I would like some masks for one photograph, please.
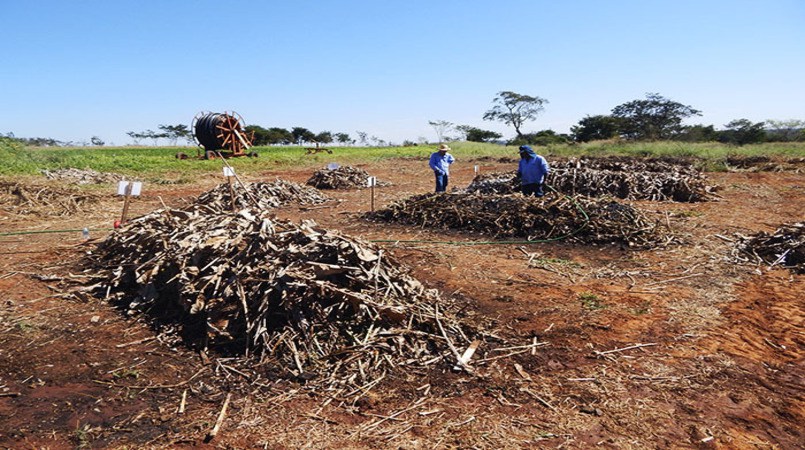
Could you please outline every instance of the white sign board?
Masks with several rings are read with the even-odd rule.
[[[235,173],[234,168],[228,166],[224,166],[226,167],[223,167],[223,176],[226,177],[234,177],[235,175]]]
[[[141,192],[142,182],[119,181],[118,186],[117,195],[126,195],[126,190],[131,182],[131,189],[130,196],[139,196]]]
[[[335,170],[341,167],[340,164],[333,162],[328,164],[327,164],[326,168],[329,170]]]
[[[369,176],[367,179],[367,187],[371,187],[376,186],[377,182],[376,177],[374,176]]]

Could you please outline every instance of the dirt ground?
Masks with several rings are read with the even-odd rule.
[[[449,371],[405,374],[379,384],[354,403],[286,381],[266,379],[249,363],[198,353],[99,300],[74,290],[86,277],[75,264],[103,238],[123,207],[112,186],[79,214],[16,214],[4,204],[0,215],[0,349],[0,448],[254,448],[277,449],[316,448],[579,448],[649,449],[658,448],[790,449],[805,448],[805,277],[784,270],[734,264],[729,258],[735,233],[773,232],[780,224],[805,219],[805,175],[800,173],[740,172],[707,174],[720,188],[721,201],[701,203],[635,202],[672,226],[683,244],[640,252],[613,246],[578,246],[560,242],[524,245],[452,245],[427,242],[487,240],[481,236],[366,222],[359,216],[370,208],[370,190],[325,191],[334,201],[314,207],[285,206],[276,215],[293,220],[312,219],[324,227],[369,240],[417,241],[380,243],[428,287],[466,303],[469,315],[515,341],[545,343],[522,353],[478,364],[476,374]],[[396,160],[358,166],[392,185],[375,189],[376,206],[432,189],[431,176],[423,160]],[[213,176],[190,185],[145,184],[142,197],[132,202],[130,215],[139,215],[165,205],[179,206],[221,181]],[[454,164],[451,186],[467,186],[477,163],[482,171],[511,170],[511,164],[484,160]],[[283,179],[304,183],[323,162],[286,170],[243,174],[249,181]],[[48,233],[53,230],[79,230],[85,226],[93,230],[87,243],[79,231]],[[207,436],[222,416],[217,436]],[[19,230],[43,231],[35,234],[7,234]]]

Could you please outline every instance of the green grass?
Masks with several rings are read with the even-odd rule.
[[[181,182],[192,180],[197,174],[214,173],[221,170],[221,162],[194,159],[180,160],[174,157],[179,150],[192,156],[196,155],[196,147],[27,147],[5,138],[0,138],[0,175],[38,175],[40,171],[64,168],[92,169],[103,172],[115,172],[130,176],[177,179]],[[788,157],[805,157],[805,143],[770,143],[738,147],[715,143],[692,143],[664,142],[642,143],[610,141],[580,144],[556,145],[537,148],[538,153],[551,157],[563,156],[601,155],[698,157],[703,159],[705,167],[716,170],[723,166],[723,160],[729,155]],[[336,161],[342,164],[368,163],[397,158],[415,159],[425,161],[436,146],[432,145],[404,147],[330,147],[334,154],[306,155],[302,146],[254,147],[259,154],[258,158],[234,158],[227,161],[240,173],[278,169],[295,166],[322,166],[328,162]],[[516,147],[470,142],[451,142],[452,152],[459,162],[484,157],[518,157]]]
[[[582,292],[577,295],[582,304],[583,308],[589,310],[594,310],[605,309],[606,306],[598,295],[590,292]]]

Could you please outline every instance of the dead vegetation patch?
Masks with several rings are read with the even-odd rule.
[[[541,198],[512,195],[465,193],[425,194],[413,196],[394,203],[386,208],[365,214],[366,219],[382,222],[395,222],[422,227],[458,230],[477,233],[495,238],[518,237],[530,240],[565,240],[582,243],[610,244],[614,243],[639,248],[650,248],[667,245],[676,239],[667,227],[659,222],[650,220],[645,214],[633,206],[608,199],[596,199],[580,196],[545,197]]]
[[[620,158],[579,158],[551,163],[551,174],[548,181],[551,187],[561,193],[572,195],[579,194],[592,197],[611,196],[624,199],[638,200],[693,202],[712,200],[716,188],[707,184],[707,179],[688,161],[650,159],[645,161]],[[471,192],[506,194],[520,191],[520,181],[515,171],[498,173],[482,174],[476,177],[465,190]]]
[[[218,213],[246,208],[254,207],[265,210],[274,208],[293,203],[305,205],[312,205],[324,203],[329,199],[316,189],[280,179],[270,182],[260,182],[246,183],[242,187],[239,183],[230,188],[229,184],[223,183],[197,197],[190,208],[198,207],[213,213]]]
[[[124,179],[123,175],[115,173],[105,173],[96,171],[92,169],[87,169],[65,168],[66,169],[46,170],[41,170],[42,174],[49,180],[56,180],[65,181],[69,183],[82,185],[87,184],[94,184],[113,183]]]
[[[327,168],[315,171],[311,178],[307,180],[306,184],[319,189],[352,189],[366,187],[369,174],[368,172],[360,168],[348,166],[341,166],[334,169]],[[376,185],[379,186],[389,185],[389,183],[378,180]]]
[[[800,274],[805,273],[805,222],[797,222],[799,223],[783,224],[773,233],[760,232],[751,236],[740,236],[733,250],[733,258],[737,261],[743,263],[753,263],[759,265],[766,265],[770,269],[776,267],[781,267]]]
[[[44,184],[26,184],[9,181],[0,181],[0,202],[8,212],[21,215],[58,216],[68,216],[78,213],[88,205],[97,203],[102,199],[100,195],[87,193],[74,188],[55,186]]]
[[[742,155],[730,155],[725,158],[724,163],[729,171],[740,172],[790,172],[801,173],[805,168],[805,158],[789,158],[773,157],[762,155],[740,156]]]

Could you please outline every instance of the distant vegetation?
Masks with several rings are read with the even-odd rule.
[[[178,182],[192,181],[195,175],[202,173],[215,173],[221,171],[221,162],[216,160],[176,159],[177,147],[29,147],[16,140],[0,137],[0,175],[38,175],[40,171],[64,168],[92,169],[103,172],[115,172],[143,178],[165,178]],[[549,144],[538,149],[540,153],[549,157],[588,155],[672,156],[701,158],[709,168],[718,169],[729,156],[805,157],[805,142],[779,142],[737,146],[715,142],[695,143],[668,141],[642,143],[614,139],[584,143]],[[435,144],[425,145],[386,147],[336,147],[331,154],[307,155],[302,146],[275,146],[254,148],[260,155],[256,158],[241,157],[227,160],[240,173],[253,173],[293,166],[321,167],[330,162],[346,164],[366,163],[395,158],[413,158],[423,161],[423,171],[426,171],[428,155],[435,149]],[[458,165],[479,158],[518,158],[517,147],[462,141],[450,143]],[[195,148],[184,148],[185,153],[195,155]]]
[[[440,142],[462,141],[544,146],[616,139],[637,142],[675,141],[693,143],[716,142],[740,146],[768,142],[805,142],[805,120],[795,119],[755,122],[742,118],[732,120],[718,129],[713,125],[683,125],[683,120],[702,115],[700,110],[664,97],[657,93],[647,93],[645,99],[637,99],[615,106],[609,115],[586,116],[570,129],[570,134],[561,134],[549,129],[533,132],[524,131],[526,123],[536,120],[549,102],[545,98],[501,90],[493,99],[491,108],[482,115],[483,120],[501,122],[512,127],[516,135],[511,139],[501,141],[502,134],[465,124],[456,124],[444,119],[428,121]],[[312,144],[370,147],[395,147],[397,144],[362,131],[356,131],[354,137],[346,132],[321,131],[317,133],[300,126],[289,128],[248,125],[244,129],[254,137],[254,146],[282,146]],[[156,148],[162,139],[175,146],[179,142],[194,144],[192,132],[186,125],[170,125],[160,124],[157,131],[150,130],[126,132],[137,147],[145,139]],[[32,146],[91,146],[101,147],[107,144],[98,137],[93,135],[90,141],[64,142],[49,138],[19,138],[8,132],[7,137]],[[419,137],[415,140],[404,140],[402,146],[411,146],[428,143],[427,139]]]

